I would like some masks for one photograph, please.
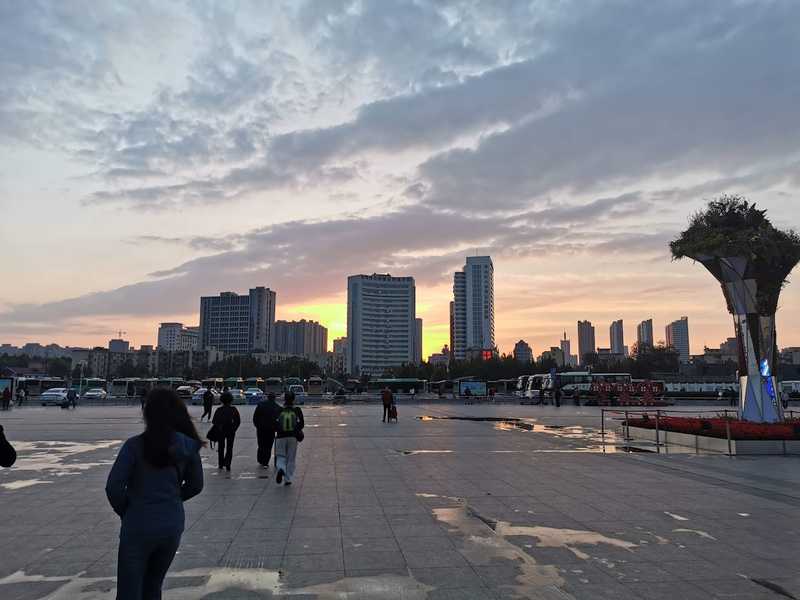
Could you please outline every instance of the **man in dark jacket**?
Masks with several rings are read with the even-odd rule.
[[[253,415],[253,423],[256,429],[258,446],[257,455],[257,461],[263,468],[268,468],[272,453],[272,448],[274,443],[278,416],[281,410],[281,406],[276,401],[276,397],[273,392],[269,392],[265,400],[258,403]]]
[[[207,417],[209,421],[211,420],[214,397],[213,393],[210,387],[204,391],[202,398],[204,412],[203,413],[200,420],[202,421],[204,417]]]
[[[213,425],[219,429],[220,437],[218,444],[218,453],[219,469],[231,470],[231,466],[233,450],[232,450],[236,432],[241,424],[240,414],[234,405],[232,406],[233,398],[230,392],[226,392],[221,395],[220,401],[223,403],[215,412],[212,420]]]
[[[2,410],[9,410],[11,399],[11,392],[10,387],[6,387],[2,393]]]
[[[383,407],[383,422],[387,421],[389,408],[393,403],[394,400],[392,391],[387,387],[382,390],[381,395]]]

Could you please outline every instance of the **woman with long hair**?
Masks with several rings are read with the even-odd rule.
[[[199,450],[203,445],[183,402],[172,389],[156,388],[149,393],[144,409],[145,432],[127,440],[120,450],[107,480],[106,493],[113,510],[121,517],[121,524],[117,578],[117,600],[160,600],[163,581],[179,546],[185,520],[183,503],[201,492],[203,487],[203,474]]]

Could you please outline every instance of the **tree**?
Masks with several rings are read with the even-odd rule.
[[[739,367],[742,383],[740,393],[740,418],[747,420],[765,422],[780,421],[783,416],[775,378],[778,358],[775,319],[780,293],[790,273],[800,260],[800,237],[793,231],[779,231],[755,204],[738,195],[724,195],[708,204],[707,208],[692,216],[689,227],[669,245],[674,259],[690,258],[699,262],[720,282],[730,312],[733,316],[740,350]]]

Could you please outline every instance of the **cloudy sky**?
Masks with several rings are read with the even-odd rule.
[[[266,285],[278,292],[278,318],[317,317],[338,337],[346,328],[346,275],[383,272],[416,277],[418,314],[425,319],[425,353],[437,350],[447,340],[452,274],[471,252],[490,253],[495,261],[498,345],[506,352],[522,337],[539,353],[566,332],[574,341],[577,319],[588,318],[598,326],[598,344],[607,345],[609,322],[624,318],[627,343],[634,342],[636,322],[652,316],[661,339],[666,321],[689,315],[694,353],[733,334],[719,289],[699,265],[670,262],[666,246],[703,202],[725,191],[749,195],[782,227],[800,227],[797,205],[800,174],[800,2],[782,1],[617,1],[337,0],[269,2],[28,2],[0,3],[0,277],[0,343],[104,344],[119,329],[136,345],[154,342],[158,321],[198,322],[199,295]],[[800,345],[799,281],[785,291],[780,314],[780,345]]]

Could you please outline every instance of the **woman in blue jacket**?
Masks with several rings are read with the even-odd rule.
[[[203,445],[183,401],[171,389],[157,388],[149,394],[144,408],[145,432],[128,439],[121,449],[108,477],[106,493],[113,510],[121,517],[121,524],[117,579],[117,600],[160,600],[163,580],[179,546],[185,519],[183,503],[201,492],[203,487],[203,474],[199,450]]]

